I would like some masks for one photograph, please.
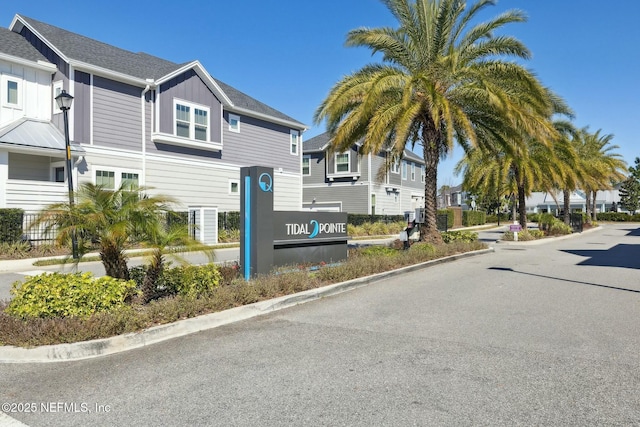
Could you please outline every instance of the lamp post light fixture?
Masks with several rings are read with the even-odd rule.
[[[72,215],[74,204],[72,172],[71,152],[69,134],[68,111],[71,107],[74,98],[63,89],[61,92],[55,99],[59,108],[63,113],[64,120],[65,136],[66,158],[66,163],[68,187],[69,204],[70,212]],[[72,233],[72,253],[73,259],[78,259],[78,248],[76,231],[74,229]]]

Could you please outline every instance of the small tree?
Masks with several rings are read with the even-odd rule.
[[[158,222],[158,216],[169,210],[168,204],[174,200],[166,196],[150,196],[144,193],[144,188],[126,184],[115,190],[108,190],[103,187],[89,183],[83,183],[78,190],[77,195],[78,202],[72,207],[66,202],[51,205],[41,211],[35,225],[43,224],[48,229],[55,228],[57,232],[57,239],[60,244],[68,244],[74,231],[78,237],[79,251],[81,256],[97,246],[99,254],[107,275],[115,278],[129,280],[129,274],[125,250],[128,245],[135,242],[143,242],[149,239]]]
[[[628,168],[630,174],[626,180],[622,184],[620,190],[620,204],[627,210],[634,214],[640,207],[640,158],[636,157],[635,162],[635,167],[632,166]]]

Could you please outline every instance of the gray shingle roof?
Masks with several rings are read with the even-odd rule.
[[[19,14],[21,19],[27,23],[69,59],[76,60],[141,79],[151,78],[155,79],[166,75],[178,69],[181,65],[144,53],[134,53],[51,25]]]
[[[27,60],[36,62],[36,61],[40,60],[48,62],[46,58],[25,39],[20,35],[5,28],[0,28],[0,48],[3,53]]]
[[[330,133],[326,132],[321,134],[304,141],[303,144],[303,152],[313,152],[322,151],[327,144],[328,144],[330,140],[329,134]],[[404,158],[408,159],[420,164],[424,164],[424,159],[417,154],[405,148],[404,153]]]
[[[18,15],[23,20],[69,59],[75,60],[141,79],[159,79],[179,69],[188,63],[179,64],[142,52],[134,53],[54,26],[22,15]],[[216,82],[232,102],[236,106],[253,112],[298,124],[301,129],[307,126],[277,110],[214,78]]]

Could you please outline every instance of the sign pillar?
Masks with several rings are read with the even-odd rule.
[[[241,167],[241,206],[240,239],[241,244],[240,253],[240,261],[243,277],[248,280],[258,274],[266,274],[270,272],[273,266],[273,192],[274,188],[273,169],[259,166]]]

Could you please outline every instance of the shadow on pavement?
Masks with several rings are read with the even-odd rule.
[[[543,278],[561,281],[565,282],[581,284],[591,286],[604,288],[608,289],[624,291],[636,293],[640,293],[640,290],[629,289],[593,283],[555,277],[532,273],[517,271],[511,268],[501,267],[489,267],[488,270],[494,270],[510,272]]]
[[[640,245],[619,244],[607,250],[563,250],[563,252],[589,258],[577,264],[581,265],[618,267],[636,269],[640,269]],[[634,229],[633,233],[638,231]]]

